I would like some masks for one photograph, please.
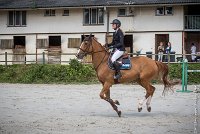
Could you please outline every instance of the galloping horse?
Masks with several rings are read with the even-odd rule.
[[[141,112],[143,103],[147,100],[146,104],[148,112],[152,111],[151,110],[150,102],[155,90],[155,87],[151,85],[151,80],[156,79],[162,79],[164,86],[163,94],[166,90],[172,89],[173,85],[178,84],[174,82],[170,82],[167,77],[168,77],[168,66],[165,64],[161,62],[155,61],[149,58],[143,56],[139,56],[137,57],[132,57],[131,60],[131,64],[134,66],[129,70],[121,70],[122,77],[119,79],[117,83],[132,82],[134,81],[146,89],[146,94],[144,99],[140,100],[139,104],[138,105],[138,111]],[[118,100],[113,101],[110,97],[110,87],[114,84],[116,84],[116,80],[113,78],[115,71],[111,69],[108,67],[108,63],[109,53],[106,48],[99,43],[94,37],[89,36],[84,39],[79,49],[77,54],[77,58],[81,59],[88,54],[92,55],[92,63],[96,72],[98,79],[102,84],[103,88],[100,93],[100,98],[105,100],[110,103],[113,108],[117,113],[120,118],[121,116],[121,111],[119,111],[117,106],[115,106],[120,104]]]

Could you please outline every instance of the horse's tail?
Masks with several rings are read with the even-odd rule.
[[[161,77],[162,80],[164,85],[164,89],[162,94],[165,95],[165,92],[171,90],[173,91],[173,86],[179,84],[180,82],[180,80],[171,81],[168,79],[169,69],[168,65],[158,61],[156,61],[156,63],[158,67],[159,77],[160,75],[159,79]]]

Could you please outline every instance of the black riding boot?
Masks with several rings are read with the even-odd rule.
[[[116,72],[115,73],[114,79],[118,79],[122,76],[120,70],[120,64],[119,63],[115,61],[113,64],[113,68],[114,67]]]

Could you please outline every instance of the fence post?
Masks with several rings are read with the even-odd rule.
[[[185,84],[185,59],[183,59],[182,62],[182,92],[184,92]]]
[[[45,52],[43,52],[43,64],[45,64]]]
[[[7,68],[7,52],[5,52],[5,65]]]
[[[187,90],[187,83],[188,75],[187,77],[188,71],[188,60],[184,58],[182,61],[182,90],[177,90],[177,92],[187,92],[188,93],[193,91]]]
[[[189,92],[187,93],[192,92],[194,91],[188,90],[187,91],[188,78],[188,61],[189,60],[185,59],[185,91],[183,92]]]
[[[187,93],[187,84],[188,74],[188,70],[187,72],[188,68],[188,61],[186,59],[185,66],[185,90]]]

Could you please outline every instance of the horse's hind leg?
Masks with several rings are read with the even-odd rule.
[[[146,99],[147,98],[140,100],[138,104],[138,112],[141,112],[142,111],[142,107],[144,102]]]
[[[155,87],[152,86],[149,81],[143,80],[141,80],[137,82],[139,83],[139,84],[146,89],[146,92],[145,99],[141,100],[138,105],[138,112],[141,112],[143,103],[144,103],[147,98],[146,106],[147,104],[147,109],[150,113],[151,109],[151,106],[150,105],[151,99],[155,90]]]
[[[110,103],[112,107],[117,113],[120,118],[121,116],[121,111],[119,111],[117,106],[114,104],[118,104],[120,102],[116,101],[113,101],[110,97],[110,90],[111,84],[107,83],[104,83],[102,91],[101,90],[100,95],[101,99],[103,99]]]
[[[147,99],[146,105],[147,107],[147,111],[150,112],[151,112],[151,106],[150,105],[153,94],[155,90],[155,87],[151,85],[149,86],[151,87],[150,90],[147,91],[147,93],[149,96]]]
[[[138,105],[138,112],[141,112],[142,110],[143,103],[146,101],[146,98],[139,100]],[[141,82],[140,78],[139,80],[138,78],[137,83],[139,84],[145,88]]]

